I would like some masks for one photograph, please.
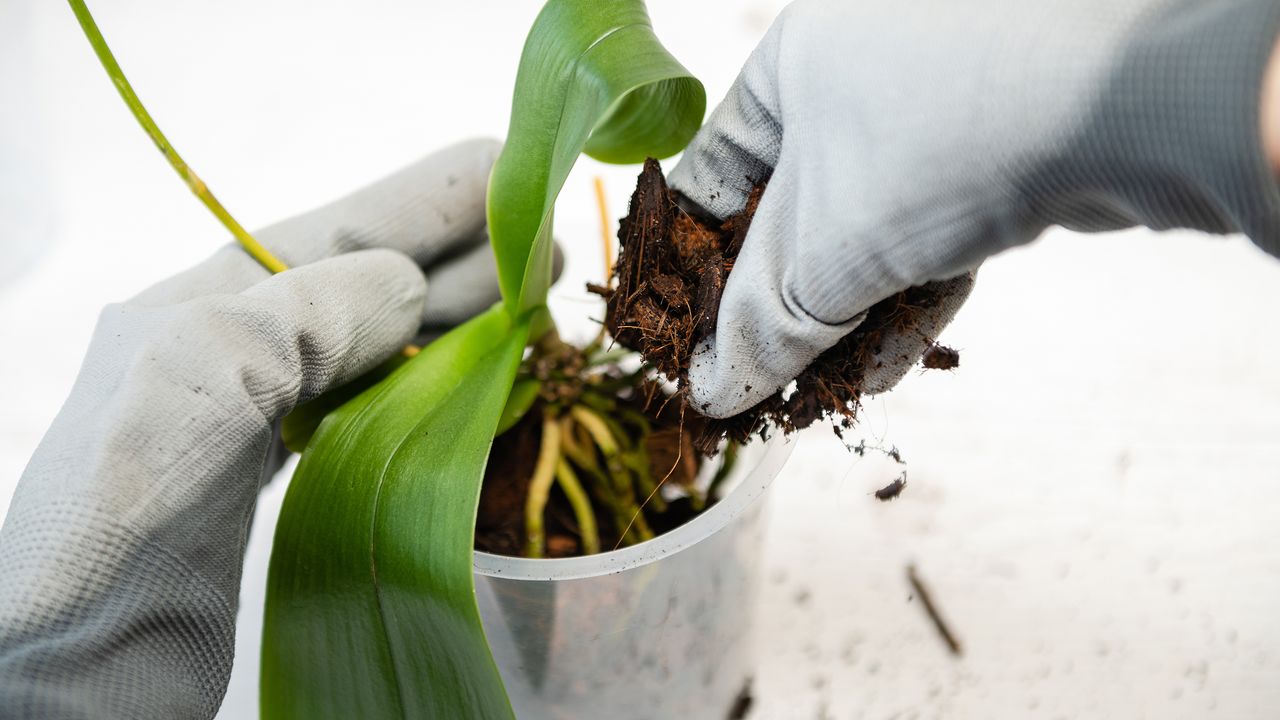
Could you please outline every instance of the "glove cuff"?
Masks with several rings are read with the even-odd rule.
[[[1280,192],[1262,147],[1260,127],[1260,98],[1264,74],[1280,29],[1280,5],[1270,0],[1220,0],[1210,3],[1178,1],[1162,3],[1137,25],[1133,39],[1117,61],[1089,119],[1078,135],[1030,185],[1031,213],[1075,230],[1098,231],[1144,224],[1155,229],[1188,228],[1219,234],[1242,232],[1272,254],[1280,254]]]
[[[228,597],[164,546],[152,542],[98,510],[94,504],[63,496],[10,515],[0,534],[0,699],[0,715],[6,718],[141,718],[213,717],[226,690],[232,661],[236,597]]]

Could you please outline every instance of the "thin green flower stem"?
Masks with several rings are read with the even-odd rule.
[[[540,558],[545,556],[545,540],[544,515],[550,489],[555,477],[556,468],[560,461],[560,429],[558,423],[547,414],[544,418],[540,451],[529,487],[525,505],[526,545],[526,556],[532,558]]]
[[[561,456],[556,467],[556,480],[567,497],[578,521],[582,544],[582,555],[588,555],[600,553],[600,540],[593,509],[585,490],[565,459]]]
[[[221,222],[252,257],[272,273],[283,272],[288,267],[275,257],[243,228],[220,203],[194,171],[186,163],[168,141],[140,101],[113,55],[83,0],[68,0],[70,5],[95,53],[130,111],[174,169],[190,189]]]

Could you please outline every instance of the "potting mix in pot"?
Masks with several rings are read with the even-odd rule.
[[[619,231],[620,255],[609,284],[587,286],[608,302],[602,333],[586,348],[571,346],[552,333],[536,343],[521,369],[513,396],[523,416],[495,440],[482,488],[476,531],[477,550],[530,557],[561,557],[595,553],[642,542],[682,524],[715,504],[723,480],[731,473],[738,446],[774,431],[789,433],[829,418],[837,434],[853,427],[860,407],[864,377],[876,366],[884,334],[911,335],[943,297],[936,285],[909,289],[874,305],[861,325],[802,372],[791,392],[779,391],[744,413],[725,419],[707,419],[689,402],[687,376],[693,349],[714,330],[724,288],[764,190],[761,184],[751,193],[743,211],[722,222],[697,216],[667,184],[657,160],[647,159]],[[953,369],[960,362],[957,351],[932,343],[922,365],[927,369]],[[619,363],[617,348],[634,351],[644,362]]]

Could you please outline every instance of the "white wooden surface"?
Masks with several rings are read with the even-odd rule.
[[[825,430],[808,432],[775,488],[758,633],[762,653],[753,718],[1280,718],[1280,384],[1275,319],[1280,308],[1280,265],[1241,240],[1136,231],[1094,238],[1061,232],[988,262],[972,299],[944,339],[963,351],[960,371],[911,376],[898,391],[870,403],[863,429],[870,442],[898,446],[909,463],[909,486],[899,501],[881,505],[869,495],[898,472],[882,459],[853,457]],[[317,204],[454,139],[503,132],[518,50],[537,3],[303,2],[104,0],[93,6],[138,89],[172,139],[242,222],[254,227]],[[51,236],[0,236],[0,263],[34,243],[44,251],[38,263],[0,295],[0,509],[73,380],[99,308],[204,257],[226,238],[176,180],[119,104],[64,5],[20,0],[31,13],[30,27],[0,26],[0,44],[22,33],[35,48],[18,62],[35,90],[0,86],[0,113],[40,112],[43,139],[29,134],[50,176],[57,224]],[[719,99],[781,3],[651,1],[658,33]],[[571,260],[554,302],[565,323],[588,332],[580,316],[598,311],[579,289],[601,266],[589,178],[605,175],[615,216],[622,214],[633,169],[583,163],[568,184],[556,219]],[[237,666],[222,718],[253,718],[260,610],[271,531],[285,483],[283,477],[263,494],[246,567]],[[963,659],[948,657],[905,582],[908,562],[915,562],[966,648]]]

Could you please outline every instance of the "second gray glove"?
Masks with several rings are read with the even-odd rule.
[[[1280,21],[1280,7],[1269,0],[1031,0],[1014,4],[1002,0],[802,0],[788,7],[753,54],[732,88],[671,175],[671,186],[721,219],[741,209],[754,182],[770,180],[724,294],[715,335],[694,357],[689,376],[694,403],[710,416],[725,417],[744,410],[786,384],[823,351],[856,327],[868,306],[908,287],[951,278],[949,296],[918,335],[895,338],[865,389],[875,393],[894,385],[958,308],[972,284],[971,272],[989,255],[1032,240],[1051,224],[1090,231],[1145,225],[1158,229],[1185,227],[1217,233],[1244,232],[1273,254],[1280,249],[1280,199],[1261,148],[1258,124],[1260,85]]]
[[[0,533],[0,718],[58,720],[115,718],[171,720],[213,718],[228,682],[244,548],[261,481],[280,465],[275,422],[298,405],[361,374],[404,347],[423,324],[448,325],[479,312],[498,299],[495,269],[485,236],[485,186],[499,145],[489,140],[455,145],[337,202],[261,231],[257,238],[293,269],[273,277],[237,246],[228,246],[208,260],[127,302],[105,308],[72,393],[26,468]]]

